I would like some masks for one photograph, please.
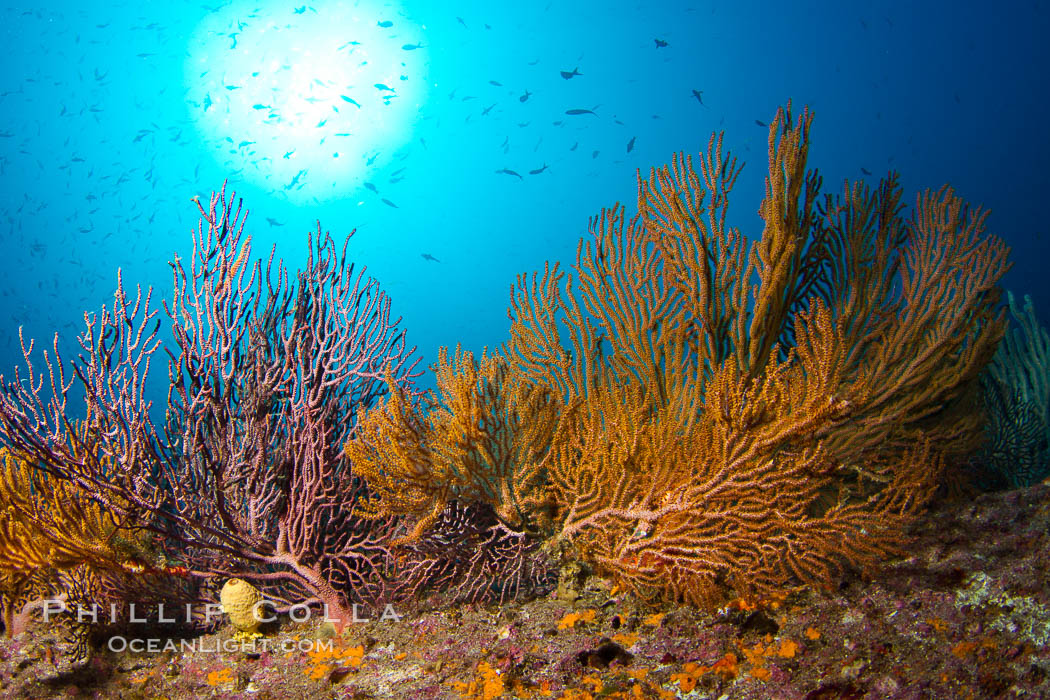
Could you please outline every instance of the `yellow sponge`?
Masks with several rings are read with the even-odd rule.
[[[258,612],[258,617],[254,608],[259,601],[263,599],[262,593],[248,582],[238,578],[233,578],[226,582],[220,592],[220,601],[224,612],[228,614],[234,627],[241,631],[252,632],[256,631],[260,623],[258,618],[265,614],[260,608]]]

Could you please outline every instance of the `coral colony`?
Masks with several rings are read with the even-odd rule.
[[[358,607],[520,599],[547,593],[580,564],[647,605],[717,606],[729,596],[758,596],[792,584],[831,585],[849,568],[872,572],[907,543],[904,531],[941,488],[964,480],[960,467],[981,448],[981,415],[967,409],[1007,327],[998,284],[1007,267],[1007,246],[984,231],[985,213],[962,202],[950,188],[923,192],[907,216],[896,175],[831,196],[807,164],[811,113],[793,114],[789,103],[769,125],[769,172],[760,211],[766,230],[754,239],[725,223],[739,167],[716,136],[696,161],[682,155],[638,181],[637,216],[616,205],[597,216],[569,274],[554,263],[513,286],[509,342],[492,352],[442,351],[435,365],[437,390],[422,395],[414,386],[418,360],[377,281],[349,261],[348,246],[317,229],[309,238],[304,268],[292,273],[281,260],[254,258],[240,201],[223,189],[202,206],[191,258],[172,260],[173,287],[158,306],[154,290],[125,291],[119,275],[113,304],[89,315],[72,362],[23,340],[25,365],[1,379],[0,424],[4,463],[0,520],[0,583],[7,634],[19,632],[48,599],[101,605],[163,599],[173,607],[215,601],[223,584],[242,633],[256,633],[243,608],[264,598],[284,612],[297,605],[326,611],[340,629]],[[147,395],[146,385],[167,361],[168,388],[163,406]],[[83,625],[69,624],[74,654],[91,653]]]

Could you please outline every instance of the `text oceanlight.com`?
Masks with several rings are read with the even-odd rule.
[[[159,653],[170,652],[193,653],[233,653],[240,652],[249,654],[307,652],[332,651],[334,647],[332,640],[274,640],[263,638],[251,640],[238,640],[234,639],[216,640],[197,639],[165,640],[153,638],[147,639],[134,638],[130,639],[120,636],[109,637],[107,645],[110,651],[119,653],[128,650],[137,653]]]

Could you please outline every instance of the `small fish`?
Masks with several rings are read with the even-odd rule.
[[[495,170],[496,174],[504,174],[514,176],[520,179],[524,178],[518,173],[509,169],[505,168],[496,171]]]
[[[212,100],[210,97],[210,93],[206,93],[202,103],[205,113],[213,104]]]
[[[601,151],[596,150],[592,152],[592,159],[596,159],[598,156],[600,152]]]
[[[423,48],[425,47],[420,43],[416,44],[404,44],[401,48],[406,51],[410,51]]]
[[[481,113],[483,116],[488,115],[492,108],[496,106],[496,103],[493,103],[493,104],[483,109]]]
[[[698,101],[702,106],[706,106],[703,102],[702,97],[703,91],[698,90],[696,89],[692,89],[692,94]]]
[[[360,109],[361,105],[350,97],[344,95],[340,95],[341,99],[346,102],[352,104]]]
[[[543,173],[544,171],[548,169],[548,166],[545,162],[542,167],[538,169],[530,170],[529,173],[531,175],[535,175]]]
[[[295,153],[295,149],[292,150],[284,153],[283,158],[285,159],[289,159],[291,155]]]
[[[277,226],[279,227],[285,225],[271,217],[267,217],[266,220],[268,224],[272,227]]]
[[[297,14],[304,14],[306,10],[306,6],[300,6],[302,7],[294,8],[294,13]]]
[[[228,91],[232,91],[238,89],[242,86],[230,85],[226,85],[225,87]]]
[[[431,261],[437,263],[441,263],[438,259],[432,255],[428,253],[422,253],[421,256],[425,261]]]
[[[566,71],[560,71],[560,74],[563,79],[568,80],[575,76],[579,76],[583,75],[578,71],[578,66],[570,72]]]
[[[395,92],[395,90],[384,84],[380,83],[377,83],[373,86],[381,91]]]
[[[596,115],[594,111],[586,109],[570,109],[565,112],[566,115],[572,115],[572,116],[589,114]]]
[[[460,24],[466,28],[467,28],[467,24],[465,22],[461,17],[457,16],[456,19]]]
[[[375,161],[379,154],[378,151],[376,154],[372,156],[367,159],[366,164],[367,166],[371,166]]]
[[[393,22],[391,21],[378,21],[376,25],[382,28],[388,28],[393,26]]]
[[[285,190],[289,190],[298,184],[302,176],[306,174],[307,170],[303,169],[298,171],[298,172],[287,185],[283,186]]]
[[[872,175],[871,171],[870,171],[863,167],[860,168],[860,169],[862,173],[866,176],[870,176]]]
[[[574,145],[568,150],[572,151],[575,151],[579,145],[577,141],[576,143],[572,144]]]
[[[253,105],[253,109],[257,110],[270,109],[271,109],[271,106],[258,103]]]
[[[393,208],[399,208],[396,204],[389,200],[384,198],[385,199],[381,199],[382,202],[387,205]]]
[[[242,148],[248,145],[251,145],[257,143],[254,141],[243,140],[238,144],[238,148]]]
[[[632,137],[627,144],[626,150],[629,154],[633,149],[635,144],[636,138],[637,137]]]
[[[661,48],[668,47],[669,43],[665,41],[657,38],[658,39],[654,39],[655,44],[657,49]]]
[[[519,102],[523,103],[527,101],[531,95],[531,93],[526,89],[524,93],[524,94],[519,97]]]
[[[324,126],[327,122],[327,118],[319,121],[319,122],[315,127],[315,128],[319,128]]]
[[[500,87],[504,86],[500,82],[493,80],[489,80],[489,84],[495,86]]]
[[[768,124],[756,119],[757,120],[754,120],[755,124],[763,128],[768,128]]]
[[[377,188],[373,183],[369,182],[365,182],[364,187],[368,189],[374,193],[378,194],[378,190]]]

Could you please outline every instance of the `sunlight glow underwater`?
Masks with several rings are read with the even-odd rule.
[[[311,7],[274,2],[259,8],[236,3],[208,15],[191,38],[186,61],[187,107],[207,147],[231,179],[242,179],[294,202],[323,201],[341,197],[361,186],[369,167],[384,153],[390,153],[412,138],[411,122],[425,99],[428,64],[422,38],[425,27],[408,23],[390,4],[373,13],[366,5],[325,4],[322,15]]]

